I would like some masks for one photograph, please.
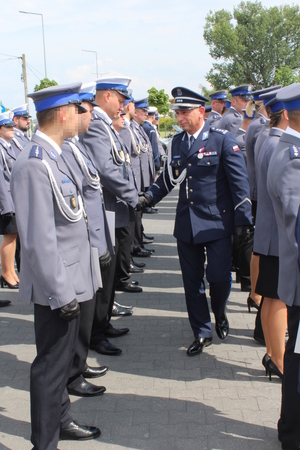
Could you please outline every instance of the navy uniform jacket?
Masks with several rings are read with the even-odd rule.
[[[142,178],[141,182],[142,186],[142,190],[150,186],[153,182],[155,178],[155,174],[154,163],[152,155],[152,150],[149,146],[151,146],[150,142],[146,134],[143,129],[136,121],[133,120],[129,123],[132,129],[139,141],[140,152],[141,160]]]
[[[296,226],[299,221],[300,189],[299,177],[300,169],[300,138],[296,137],[284,132],[281,137],[277,146],[271,158],[267,176],[267,188],[273,204],[278,228],[279,250],[279,270],[278,293],[280,299],[289,306],[300,306],[300,275],[298,263],[298,254],[299,248],[295,237]]]
[[[10,142],[15,152],[16,156],[20,155],[19,154],[30,141],[30,140],[27,135],[27,134],[16,128],[14,128],[14,138],[11,139]]]
[[[261,130],[263,125],[267,123],[267,119],[261,114],[258,114],[257,116],[248,127],[246,133],[245,138],[247,157],[247,170],[249,179],[250,189],[250,199],[256,201],[257,199],[257,194],[256,179],[255,168],[254,149],[257,138]]]
[[[240,128],[239,128],[236,133],[235,137],[237,142],[244,157],[246,165],[247,167],[247,156],[245,146],[245,135],[246,131],[244,129]]]
[[[146,120],[143,124],[142,126],[148,137],[150,141],[152,149],[154,162],[155,168],[158,169],[160,168],[159,154],[159,150],[158,148],[156,131],[154,125],[148,121]]]
[[[78,302],[90,300],[98,288],[96,281],[92,276],[96,273],[92,260],[87,228],[84,217],[76,222],[72,222],[63,216],[55,199],[48,172],[44,164],[43,159],[50,166],[57,186],[65,201],[75,214],[78,210],[78,191],[74,179],[62,158],[48,141],[41,136],[34,135],[31,142],[19,155],[14,165],[11,178],[12,196],[15,204],[17,225],[21,243],[20,296],[26,303],[34,303],[56,309],[64,306],[76,298]]]
[[[139,143],[136,136],[133,132],[130,126],[130,123],[126,118],[124,122],[124,127],[120,130],[119,135],[124,142],[129,152],[131,163],[132,169],[134,173],[135,177],[136,185],[138,192],[141,192],[142,188],[142,177],[141,160],[141,156],[140,152]]]
[[[106,120],[106,116],[100,108],[95,108],[93,112],[94,119],[91,123],[88,132],[79,137],[91,155],[97,169],[100,175],[103,188],[104,201],[106,210],[115,212],[115,228],[125,227],[129,224],[130,218],[130,212],[129,207],[135,207],[138,202],[138,194],[133,184],[129,181],[125,162],[119,165],[115,163],[110,136],[111,136],[119,153],[123,151],[116,133],[111,126]],[[108,126],[110,133],[107,130]]]
[[[267,189],[267,179],[266,175],[268,171],[270,160],[274,151],[283,132],[283,130],[276,128],[269,129],[269,135],[264,142],[259,153],[256,166],[257,190],[257,207],[253,251],[265,255],[278,256],[278,236],[277,225],[273,205]]]
[[[100,189],[94,189],[89,183],[83,171],[73,153],[70,142],[77,147],[85,163],[91,177],[95,178],[98,174],[97,170],[90,156],[87,152],[83,144],[75,137],[71,139],[66,139],[62,147],[63,156],[80,183],[79,189],[83,196],[85,210],[87,214],[90,233],[91,244],[98,249],[99,258],[108,248],[111,253],[113,253],[113,248],[110,236],[107,222],[105,214],[105,210]]]
[[[15,210],[11,194],[11,190],[10,183],[11,173],[13,165],[16,160],[16,156],[14,151],[12,147],[4,140],[0,138],[0,172],[1,170],[0,179],[0,214],[4,214],[12,212],[15,212]]]
[[[219,122],[222,117],[218,112],[212,110],[208,116],[207,119],[207,123],[208,123],[216,128],[219,128],[218,123],[219,125]]]
[[[187,169],[186,177],[180,186],[179,198],[176,215],[174,235],[177,239],[186,242],[203,243],[227,237],[233,234],[234,226],[248,225],[252,224],[251,211],[251,203],[249,199],[249,188],[244,159],[233,135],[224,130],[215,129],[206,123],[203,129],[189,151],[187,134],[183,132],[173,137],[172,146],[172,160],[167,162],[172,165],[173,175],[177,178],[183,170]],[[159,202],[172,188],[166,164],[163,172],[149,190],[153,197],[154,203]]]
[[[223,115],[218,123],[218,124],[217,128],[222,129],[224,129],[231,132],[235,135],[236,135],[237,130],[241,127],[243,120],[242,116],[235,108],[231,107],[230,107],[227,112]]]

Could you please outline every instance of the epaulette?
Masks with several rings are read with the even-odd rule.
[[[30,151],[28,158],[37,158],[42,160],[43,158],[43,150],[41,146],[37,145],[33,145]]]
[[[294,145],[290,145],[289,150],[290,155],[290,159],[299,159],[300,157],[300,148]]]
[[[228,130],[222,129],[218,129],[214,127],[209,128],[213,131],[217,132],[224,135],[228,132]]]

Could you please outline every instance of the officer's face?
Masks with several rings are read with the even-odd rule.
[[[82,134],[87,132],[92,118],[93,105],[92,105],[88,102],[82,102],[82,106],[87,110],[87,112],[80,114],[79,117],[78,134]]]
[[[232,97],[232,104],[237,111],[238,111],[241,115],[244,108],[245,110],[247,105],[249,101],[250,100],[239,96],[236,96]]]
[[[203,107],[198,107],[200,108],[196,108],[188,110],[176,110],[176,113],[179,126],[185,131],[186,131],[190,134],[194,134],[202,125],[204,120],[205,108]]]
[[[113,123],[113,128],[114,126],[115,130],[119,132],[124,126],[125,115],[122,115],[116,119]]]
[[[16,116],[18,117],[14,117],[13,119],[16,125],[16,128],[24,132],[28,131],[30,127],[30,119],[22,116]]]
[[[212,109],[222,115],[224,112],[226,102],[225,102],[221,100],[213,100],[212,103]]]
[[[110,118],[113,120],[120,116],[121,111],[122,112],[124,105],[125,100],[126,100],[124,96],[123,97],[120,93],[113,91],[109,91],[110,93],[108,107],[109,111],[106,111]]]
[[[135,111],[135,119],[138,124],[142,125],[144,123],[148,116],[148,114],[147,110],[140,108],[136,108]]]
[[[14,127],[0,126],[0,137],[2,137],[5,141],[9,142],[10,139],[14,137]]]
[[[68,137],[72,137],[78,134],[79,120],[80,115],[78,111],[78,107],[74,104],[71,104],[59,109],[63,111],[61,111],[61,116],[63,127],[63,132],[64,138]]]

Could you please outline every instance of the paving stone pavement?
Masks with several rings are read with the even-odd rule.
[[[133,317],[113,318],[115,327],[129,326],[129,335],[111,340],[123,349],[122,355],[110,357],[90,352],[88,362],[92,367],[98,364],[109,366],[109,371],[105,377],[93,380],[98,385],[106,385],[107,391],[103,396],[92,398],[71,397],[73,418],[80,423],[99,426],[102,433],[98,439],[85,442],[59,441],[59,450],[119,450],[123,449],[156,450],[276,450],[281,448],[277,439],[276,425],[279,416],[281,389],[280,381],[274,378],[270,383],[265,375],[261,364],[264,348],[258,345],[252,338],[255,316],[254,312],[249,314],[246,307],[247,293],[242,293],[234,281],[227,309],[231,333],[225,342],[221,342],[214,332],[214,343],[200,355],[190,358],[184,353],[194,339],[187,318],[181,276],[173,231],[176,202],[178,192],[175,190],[158,205],[159,214],[145,215],[144,222],[146,233],[155,235],[155,242],[147,247],[155,249],[154,256],[143,260],[148,264],[145,273],[134,276],[143,288],[143,294],[120,293],[117,297],[120,303],[134,306]],[[11,306],[0,309],[0,450],[31,450],[30,435],[29,373],[30,365],[35,355],[33,324],[33,308],[22,304],[17,292],[0,289],[0,299],[11,299]]]

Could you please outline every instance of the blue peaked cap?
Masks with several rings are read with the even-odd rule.
[[[135,108],[146,109],[148,109],[148,97],[141,99],[135,101]]]
[[[294,83],[290,85],[283,88],[277,93],[276,97],[277,101],[281,101],[285,110],[290,111],[300,109],[300,83]]]
[[[14,127],[16,125],[13,121],[12,118],[13,120],[14,113],[11,111],[7,111],[1,114],[0,115],[0,126]]]
[[[34,103],[37,112],[41,112],[46,110],[51,109],[70,104],[76,104],[82,112],[87,112],[84,108],[80,106],[81,102],[79,95],[80,88],[82,82],[72,83],[72,84],[52,86],[30,94],[27,96],[32,99]]]
[[[275,85],[277,86],[273,86],[266,88],[265,88],[252,92],[253,98],[254,101],[258,101],[263,99],[262,95],[267,94],[268,94],[273,91],[278,90],[283,87],[281,86],[283,85]]]
[[[227,99],[227,91],[225,90],[219,90],[221,91],[217,91],[209,95],[212,101],[213,100],[219,100],[226,101]]]

